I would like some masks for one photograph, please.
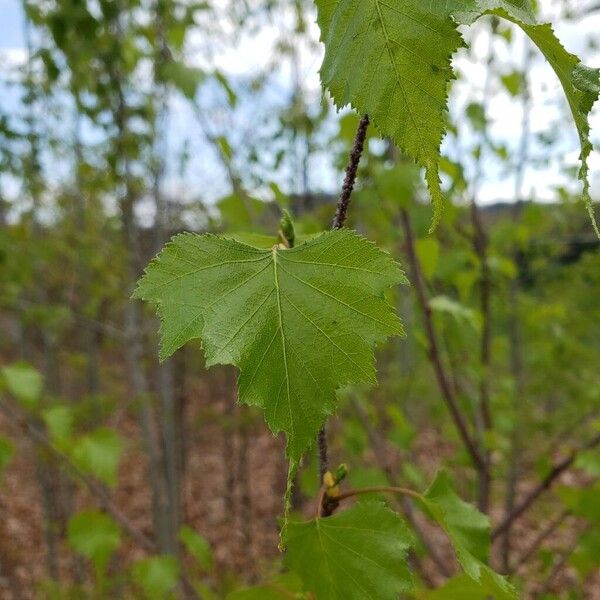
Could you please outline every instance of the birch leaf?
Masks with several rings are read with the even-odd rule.
[[[452,543],[458,560],[465,572],[480,589],[481,593],[496,600],[513,600],[517,598],[516,591],[506,579],[493,571],[485,564],[489,558],[490,544],[490,520],[473,506],[463,501],[454,490],[449,476],[442,470],[422,497],[426,509],[430,514],[446,532]]]
[[[286,564],[301,577],[307,591],[313,592],[318,600],[366,600],[370,599],[385,600],[396,600],[400,594],[407,592],[412,588],[412,578],[406,563],[406,554],[412,542],[412,537],[401,518],[381,502],[371,501],[358,504],[331,517],[300,523],[289,523]]]
[[[451,18],[445,2],[424,2],[420,0],[404,0],[400,3],[394,0],[316,0],[321,37],[325,45],[325,55],[321,71],[322,84],[329,90],[337,107],[341,108],[350,104],[361,114],[368,114],[380,133],[391,138],[426,171],[426,178],[434,206],[434,225],[440,220],[443,202],[439,173],[440,146],[446,129],[445,113],[447,109],[448,85],[454,76],[451,66],[451,57],[464,43]]]
[[[395,0],[316,0],[321,39],[325,46],[325,55],[321,71],[322,85],[329,90],[338,109],[350,105],[362,114],[368,114],[382,135],[392,138],[398,146],[424,168],[434,207],[433,229],[441,217],[443,198],[439,180],[440,146],[447,127],[446,118],[448,87],[455,75],[451,63],[453,54],[465,43],[457,29],[458,25],[469,25],[483,15],[496,15],[520,26],[541,51],[559,78],[571,110],[581,143],[581,161],[580,178],[583,183],[583,197],[599,238],[600,232],[596,223],[590,194],[588,158],[591,152],[589,114],[600,93],[600,70],[585,67],[578,58],[565,50],[549,24],[537,24],[531,0],[449,0],[445,1]]]
[[[580,158],[581,162],[579,177],[583,184],[582,196],[591,218],[596,233],[600,238],[600,233],[595,216],[590,191],[588,160],[592,150],[590,135],[589,115],[600,94],[600,69],[590,68],[582,64],[579,58],[566,50],[557,37],[550,23],[537,24],[535,14],[530,0],[453,0],[451,10],[453,18],[461,24],[469,25],[483,15],[494,15],[505,19],[519,26],[539,49],[557,75],[562,87],[576,126],[581,146]]]
[[[296,463],[311,443],[325,419],[336,407],[336,389],[343,385],[362,382],[375,383],[373,345],[402,332],[401,322],[383,296],[385,290],[405,280],[403,273],[390,256],[354,232],[343,230],[323,234],[292,249],[279,248],[261,249],[230,239],[211,235],[182,234],[175,237],[148,267],[134,295],[155,304],[162,321],[160,357],[164,360],[189,340],[201,338],[208,365],[231,364],[240,368],[239,402],[264,408],[266,420],[273,432],[286,432],[288,440],[288,454]]]

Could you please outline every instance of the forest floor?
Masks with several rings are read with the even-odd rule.
[[[241,409],[235,405],[233,386],[224,386],[219,378],[193,381],[187,385],[184,410],[186,459],[182,497],[185,522],[205,536],[213,546],[217,573],[220,580],[234,579],[255,582],[271,569],[278,552],[278,518],[281,514],[286,475],[283,441],[272,436],[260,419],[245,420],[240,417]],[[0,430],[7,433],[16,444],[15,456],[4,475],[0,489],[0,600],[40,598],[34,594],[35,585],[47,578],[48,568],[43,511],[34,449],[23,433],[0,419]],[[137,420],[126,411],[117,416],[115,425],[129,445],[120,467],[118,484],[111,492],[114,501],[140,530],[151,536],[151,507],[145,473],[146,465],[142,449],[134,444],[140,437]],[[414,458],[425,472],[433,472],[451,448],[441,443],[442,436],[433,429],[420,434]],[[59,532],[58,571],[65,580],[73,580],[73,571],[78,569],[67,550],[64,531]],[[538,525],[532,518],[523,518],[515,528],[514,543],[521,552],[535,536]],[[575,527],[572,521],[558,531],[545,543],[547,548],[566,548],[572,541]],[[533,560],[530,568],[519,573],[527,583],[527,598],[535,598],[539,587],[539,561]],[[576,572],[566,567],[554,581],[550,590],[567,595],[576,582]],[[452,555],[441,532],[424,521],[424,527],[452,565]],[[142,557],[144,552],[127,540],[120,551],[119,563]],[[600,600],[600,577],[597,573],[587,581],[585,600]],[[94,501],[84,490],[78,490],[75,500],[76,508],[94,506]],[[301,500],[300,510],[309,516],[314,509],[314,498]],[[441,582],[434,565],[425,560],[425,567],[431,581]],[[524,482],[521,494],[534,482]],[[502,511],[494,509],[493,516],[499,518]],[[52,492],[59,494],[65,490],[56,489]]]

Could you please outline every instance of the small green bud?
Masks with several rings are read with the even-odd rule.
[[[343,481],[346,477],[348,473],[348,469],[347,465],[342,463],[337,468],[335,474],[335,483],[338,484]]]
[[[280,223],[279,235],[282,240],[288,248],[294,247],[295,241],[295,230],[293,222],[290,214],[287,210],[283,209],[283,214]]]

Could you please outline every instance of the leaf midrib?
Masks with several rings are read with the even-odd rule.
[[[279,282],[279,277],[277,265],[277,260],[278,252],[275,246],[272,251],[274,278],[276,293],[278,314],[279,328],[281,336],[286,385],[288,409],[290,420],[291,434],[294,435],[294,429],[293,412],[291,407],[290,384],[289,370],[288,366],[286,341],[283,323],[283,315],[281,299],[281,294]]]

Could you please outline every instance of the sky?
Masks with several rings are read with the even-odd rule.
[[[576,166],[579,153],[578,140],[574,126],[557,129],[556,125],[566,109],[560,86],[549,66],[537,55],[530,70],[533,109],[531,113],[531,136],[529,143],[533,157],[546,155],[546,151],[537,141],[536,134],[551,134],[559,137],[550,159],[533,161],[527,169],[520,195],[548,201],[556,197],[555,188],[560,185],[572,191],[580,189],[577,180],[561,168],[564,164]],[[185,183],[174,175],[174,164],[169,183],[172,193],[183,193],[192,189],[203,190],[210,201],[227,193],[228,184],[213,150],[203,141],[190,110],[182,100],[172,99],[169,127],[169,156],[177,155],[186,139],[191,157]],[[463,76],[453,87],[449,108],[461,126],[459,140],[447,138],[442,151],[454,159],[466,156],[477,139],[461,117],[470,102],[482,100],[485,75],[484,60],[489,48],[488,23],[483,22],[464,32],[472,48],[472,56],[460,52],[453,62]],[[216,66],[235,80],[247,80],[274,56],[278,24],[264,26],[257,31],[237,38],[237,43],[219,51],[207,61],[199,34],[192,33],[186,59],[191,65]],[[600,48],[600,12],[575,24],[557,20],[557,1],[541,0],[540,4],[545,17],[554,23],[557,34],[569,51],[579,54],[589,66],[600,67],[600,51],[589,47],[592,40]],[[522,107],[501,89],[498,79],[491,81],[494,92],[487,114],[492,123],[491,133],[496,143],[515,149],[521,144]],[[4,65],[13,64],[24,58],[23,20],[19,0],[0,0],[0,74]],[[487,159],[477,196],[482,203],[513,200],[515,196],[514,174],[506,171],[500,160]],[[316,43],[316,49],[305,47],[301,54],[301,79],[309,96],[317,103],[322,95],[318,74],[323,49]],[[501,73],[507,74],[522,66],[527,46],[525,36],[515,29],[512,45],[497,41],[494,47]],[[292,74],[289,64],[282,61],[275,69],[265,92],[263,107],[285,102],[291,91]],[[340,175],[334,171],[327,157],[316,154],[310,170],[312,187],[324,191],[336,191]],[[593,196],[600,199],[600,154],[595,150],[590,161]],[[596,147],[600,146],[600,102],[592,114],[592,135]],[[0,102],[5,110],[16,100],[0,86]],[[239,118],[243,121],[252,120],[252,106],[245,106],[242,101]],[[571,0],[573,8],[584,8],[593,0]],[[315,23],[311,30],[313,40],[318,41],[319,32]],[[472,165],[470,175],[475,173]]]

